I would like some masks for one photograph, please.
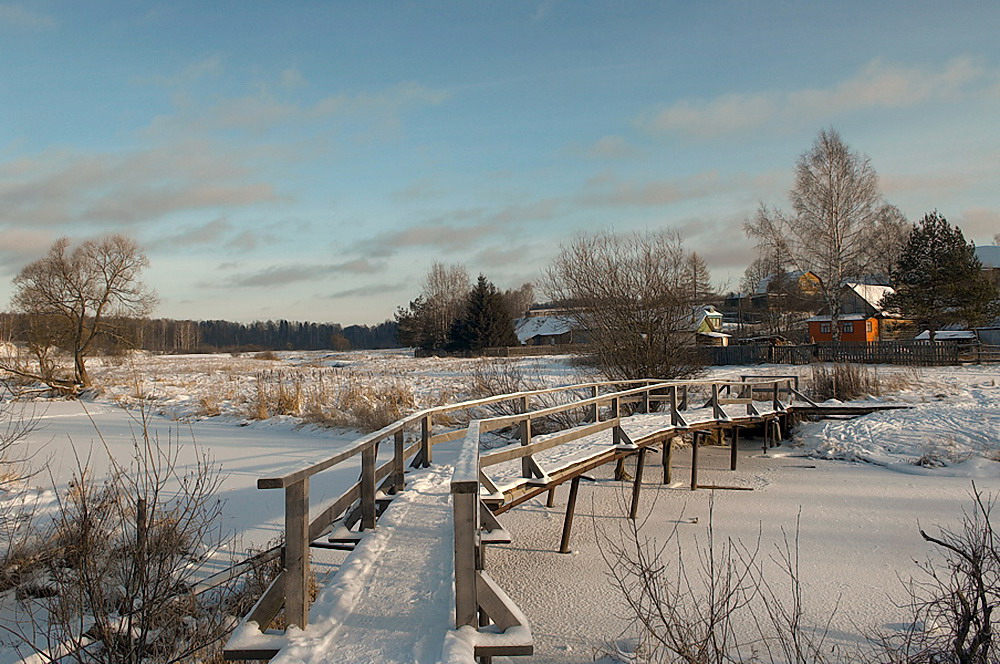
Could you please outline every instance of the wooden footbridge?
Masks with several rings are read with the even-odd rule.
[[[739,431],[752,428],[764,431],[764,448],[783,438],[797,417],[834,414],[833,408],[816,404],[799,391],[798,376],[744,376],[738,381],[663,381],[598,382],[504,395],[424,410],[388,426],[311,465],[258,481],[258,488],[285,490],[285,535],[281,571],[232,636],[225,650],[226,659],[271,659],[276,662],[470,662],[499,655],[530,655],[534,649],[527,619],[487,572],[486,546],[511,541],[496,516],[547,491],[551,507],[556,486],[571,483],[560,549],[568,552],[580,477],[600,466],[615,462],[618,478],[625,479],[623,459],[634,454],[638,459],[632,483],[631,518],[639,504],[645,454],[654,446],[662,448],[663,483],[672,483],[672,454],[681,436],[692,440],[690,488],[698,489],[699,447],[710,439],[730,443],[730,468],[736,470]],[[310,478],[360,456],[360,479],[337,498],[316,506],[310,506]],[[310,607],[310,549],[346,549],[351,551],[330,582],[321,588]],[[506,431],[511,443],[483,452],[483,436]],[[835,414],[857,414],[877,409],[837,406]],[[434,462],[436,449],[444,463]]]

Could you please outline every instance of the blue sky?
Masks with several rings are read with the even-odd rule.
[[[914,221],[935,207],[979,244],[989,243],[1000,228],[1000,5],[994,2],[503,2],[41,2],[0,4],[0,302],[9,302],[11,278],[61,236],[82,239],[120,231],[137,237],[152,262],[145,278],[161,295],[156,316],[203,319],[380,322],[419,293],[419,282],[432,261],[460,262],[507,288],[535,280],[562,243],[578,233],[673,228],[707,260],[715,282],[735,288],[753,250],[741,227],[760,201],[785,206],[794,164],[822,128],[835,127],[852,148],[871,157],[886,197]]]

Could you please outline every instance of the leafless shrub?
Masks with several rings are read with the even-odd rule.
[[[883,392],[882,382],[876,370],[855,364],[847,364],[820,365],[812,367],[811,386],[811,395],[821,400],[831,399],[850,400],[868,396],[880,396]]]
[[[941,558],[920,563],[921,576],[906,583],[909,599],[905,607],[912,617],[910,628],[900,633],[879,632],[871,638],[875,651],[868,664],[995,664],[1000,661],[1000,646],[995,638],[1000,623],[1000,537],[993,514],[997,496],[984,494],[973,485],[971,510],[965,511],[958,529],[940,528],[932,535],[921,529],[923,539],[933,545]]]
[[[640,636],[640,649],[643,662],[681,662],[687,664],[727,664],[731,662],[766,661],[802,664],[831,661],[825,642],[825,631],[813,632],[806,627],[798,569],[798,531],[776,548],[772,556],[763,561],[760,537],[751,546],[729,539],[720,543],[714,533],[714,500],[711,499],[706,543],[695,548],[682,548],[676,525],[663,542],[642,535],[643,520],[620,519],[618,533],[602,533],[601,552],[607,565],[611,582],[621,593]],[[787,584],[775,584],[767,568],[774,565]],[[694,554],[698,565],[688,562]]]
[[[268,361],[279,361],[280,358],[274,351],[268,350],[254,354],[253,359],[257,360]]]
[[[85,462],[78,462],[78,471],[69,489],[60,498],[50,550],[55,552],[32,581],[35,591],[22,593],[22,623],[2,626],[19,640],[18,651],[33,653],[41,661],[74,661],[82,664],[172,662],[191,661],[218,642],[233,626],[224,609],[227,590],[197,595],[192,591],[201,566],[224,542],[216,524],[222,506],[214,496],[221,476],[205,456],[190,471],[177,468],[177,440],[164,441],[151,436],[143,420],[141,436],[135,442],[135,457],[125,465],[112,458],[110,473],[98,482]]]
[[[536,365],[529,365],[510,358],[491,358],[482,360],[473,365],[467,390],[471,399],[477,399],[506,394],[542,390],[550,386],[540,374]],[[582,409],[567,411],[532,420],[532,429],[538,434],[572,427],[584,422],[586,415]],[[558,393],[534,395],[529,398],[529,408],[534,410],[561,405],[577,400],[581,396],[558,391]],[[518,400],[506,400],[482,406],[483,414],[488,417],[513,415],[522,412],[522,403]]]

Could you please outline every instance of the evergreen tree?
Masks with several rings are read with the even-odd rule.
[[[949,324],[982,325],[1000,313],[997,288],[988,281],[974,252],[974,244],[967,243],[960,228],[951,226],[939,212],[935,211],[926,215],[910,233],[905,247],[891,275],[892,282],[896,292],[887,296],[882,303],[884,307],[898,310],[904,316],[933,331]]]
[[[686,259],[684,269],[684,278],[687,283],[694,304],[704,304],[714,297],[708,266],[704,259],[695,252],[691,252]]]
[[[484,275],[480,274],[476,284],[468,295],[465,313],[453,325],[449,338],[449,350],[480,351],[489,347],[517,345],[518,341],[514,331],[511,314],[501,293],[492,282],[488,281]]]

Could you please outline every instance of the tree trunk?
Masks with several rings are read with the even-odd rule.
[[[81,350],[75,350],[74,355],[75,380],[83,387],[89,387],[91,384],[85,365],[85,353]]]

